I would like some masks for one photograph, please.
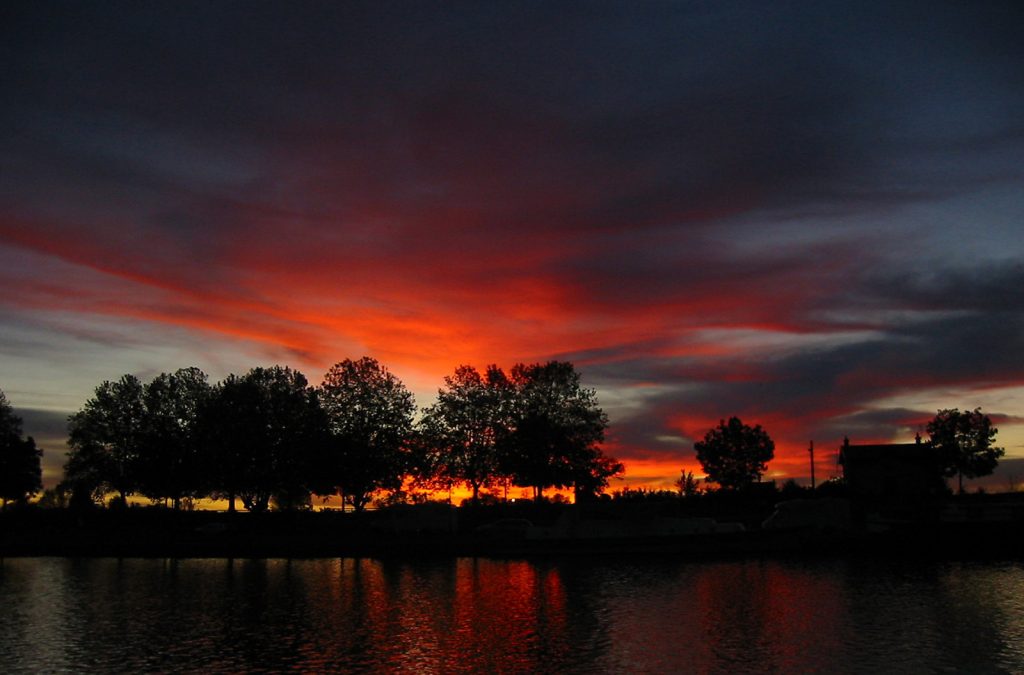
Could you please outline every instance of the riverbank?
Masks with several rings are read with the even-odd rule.
[[[841,528],[798,527],[781,530],[720,526],[709,519],[676,519],[674,528],[665,528],[664,521],[600,520],[623,527],[558,529],[559,518],[576,513],[564,508],[547,514],[547,526],[537,527],[524,518],[487,519],[498,514],[487,511],[460,515],[456,509],[440,508],[419,512],[380,512],[359,514],[330,512],[262,513],[177,512],[161,509],[136,509],[84,512],[33,509],[0,514],[0,557],[41,556],[209,558],[422,557],[438,556],[517,557],[619,555],[667,555],[692,557],[817,556],[921,557],[939,559],[1002,558],[1024,560],[1024,521],[1015,519],[997,522],[980,520],[870,523]],[[691,531],[682,532],[679,523],[687,524]]]

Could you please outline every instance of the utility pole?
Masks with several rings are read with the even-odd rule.
[[[810,456],[811,482],[812,491],[816,488],[815,475],[814,448],[814,443],[811,439],[808,452]]]

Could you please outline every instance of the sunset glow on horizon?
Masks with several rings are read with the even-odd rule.
[[[845,435],[855,442],[909,442],[939,408],[981,408],[993,418],[1007,456],[986,484],[1000,490],[1024,478],[1024,65],[1019,6],[867,3],[792,7],[599,4],[429,5],[285,4],[14,6],[3,9],[3,128],[0,145],[0,387],[43,449],[46,485],[59,480],[67,421],[101,381],[198,365],[215,381],[255,366],[281,364],[301,370],[313,384],[338,360],[372,355],[403,380],[424,408],[456,366],[571,360],[610,418],[605,452],[623,461],[627,474],[610,487],[670,489],[682,469],[702,475],[692,444],[719,421],[734,415],[765,428],[777,445],[766,479],[809,481],[808,443],[814,440],[818,481],[838,474],[835,454]]]

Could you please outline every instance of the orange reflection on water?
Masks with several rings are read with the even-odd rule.
[[[300,650],[310,670],[362,663],[399,671],[430,672],[453,672],[471,668],[499,672],[524,672],[542,668],[543,664],[567,658],[571,647],[567,637],[566,594],[557,569],[524,562],[471,559],[427,561],[421,564],[367,559],[343,559],[326,566],[318,562],[309,586],[321,589],[302,598],[310,605],[308,613],[337,637]]]

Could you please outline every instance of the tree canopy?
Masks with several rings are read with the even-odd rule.
[[[600,493],[625,467],[600,449],[608,419],[571,363],[516,364],[509,373],[494,365],[481,372],[470,366],[460,366],[446,380],[435,404],[425,409],[419,425],[414,425],[415,401],[403,382],[373,358],[340,361],[327,372],[320,387],[312,389],[303,374],[286,367],[254,368],[242,376],[231,374],[213,387],[199,368],[184,368],[144,383],[132,374],[100,384],[82,408],[70,418],[70,448],[62,488],[72,491],[72,501],[100,501],[113,491],[124,501],[136,492],[156,501],[171,500],[176,509],[186,500],[208,496],[227,499],[232,511],[238,498],[251,511],[308,504],[310,494],[338,495],[360,512],[379,491],[400,494],[405,485],[432,490],[464,483],[478,499],[482,490],[497,485],[531,487],[539,498],[547,487],[573,488],[578,500]]]
[[[41,489],[41,461],[42,451],[37,448],[32,437],[22,438],[22,420],[13,411],[4,393],[0,390],[0,497],[5,504],[9,501],[23,501],[29,499]]]
[[[941,453],[945,477],[958,476],[958,491],[963,492],[963,477],[975,478],[991,474],[1004,454],[1004,449],[993,445],[998,430],[993,426],[989,417],[976,408],[972,411],[964,411],[955,408],[939,410],[934,418],[928,423],[927,428],[931,444]]]
[[[339,491],[343,499],[361,511],[378,490],[398,490],[408,467],[407,449],[413,434],[415,403],[412,395],[401,381],[374,358],[364,357],[358,360],[347,359],[331,367],[325,375],[319,391],[326,418],[328,434],[322,483],[316,491],[321,494]]]
[[[767,463],[774,457],[774,443],[767,433],[758,425],[751,427],[742,423],[740,419],[734,416],[708,431],[703,440],[695,443],[697,458],[709,479],[727,490],[737,490],[758,481],[767,468]]]
[[[612,458],[607,458],[597,446],[603,441],[608,418],[597,404],[595,390],[582,387],[578,373],[570,362],[551,361],[545,364],[514,365],[509,378],[514,390],[509,407],[509,425],[501,440],[502,469],[517,485],[533,488],[538,498],[547,487],[565,488],[573,487],[579,495],[591,494],[605,487],[609,478],[622,472],[623,466]]]
[[[274,366],[269,368],[255,367],[242,376],[230,375],[214,391],[202,412],[201,434],[214,467],[211,473],[214,492],[229,499],[229,509],[233,509],[234,497],[238,496],[248,511],[266,511],[272,497],[281,496],[286,503],[294,503],[308,493],[313,464],[323,438],[324,420],[316,392],[301,373],[288,367]]]
[[[171,499],[175,508],[179,508],[182,498],[200,496],[206,481],[201,465],[202,461],[198,435],[199,414],[212,392],[205,373],[197,367],[179,369],[173,373],[163,373],[145,385],[143,397],[145,410],[137,467],[137,479],[139,491],[152,499]]]
[[[124,500],[138,488],[136,468],[142,443],[145,409],[143,384],[135,375],[126,374],[115,382],[105,381],[97,387],[93,397],[88,400],[80,411],[71,416],[69,423],[69,444],[71,449],[65,469],[66,481],[77,495],[101,493],[114,490]]]
[[[420,425],[423,445],[427,454],[425,471],[442,484],[449,485],[463,483],[471,489],[474,502],[478,501],[480,489],[491,485],[502,478],[498,445],[499,439],[508,427],[508,413],[511,385],[504,371],[492,364],[483,374],[471,366],[461,364],[452,375],[444,377],[445,386],[438,391],[437,402],[425,410]]]

